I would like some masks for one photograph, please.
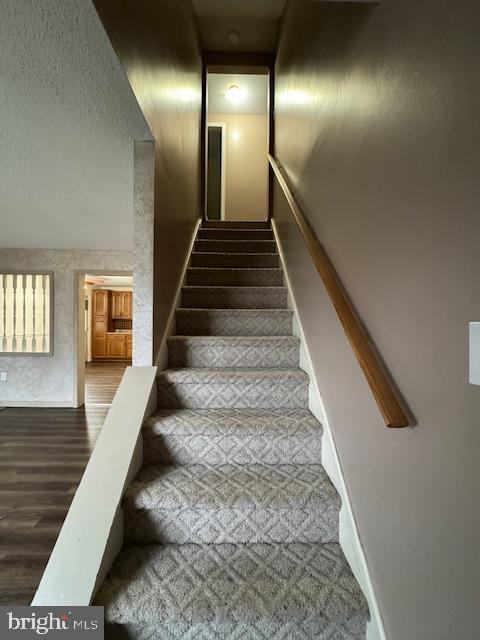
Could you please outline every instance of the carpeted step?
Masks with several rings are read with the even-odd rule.
[[[294,368],[299,366],[299,356],[300,340],[293,336],[266,336],[262,337],[246,336],[182,336],[178,335],[168,338],[168,358],[169,366],[175,368],[181,367],[234,368]]]
[[[280,309],[287,307],[287,287],[237,287],[219,286],[215,287],[189,286],[182,287],[182,307],[187,308],[212,308],[216,309],[225,308],[257,308]]]
[[[163,370],[157,376],[158,408],[266,408],[308,408],[308,399],[309,377],[302,369],[221,369],[181,368]]]
[[[221,253],[277,253],[277,246],[275,240],[261,240],[257,241],[239,240],[200,240],[196,239],[194,246],[194,252]]]
[[[251,241],[274,240],[273,230],[269,229],[234,229],[230,228],[210,229],[204,229],[200,228],[198,231],[197,239],[202,240],[246,240]]]
[[[247,268],[243,269],[209,268],[189,268],[187,272],[187,284],[201,286],[215,285],[232,286],[283,286],[283,270],[278,268],[264,269]]]
[[[226,268],[278,268],[280,264],[278,253],[241,253],[237,254],[221,253],[198,253],[194,252],[191,256],[190,267],[197,267]]]
[[[338,540],[338,514],[341,504],[339,496],[321,465],[265,465],[261,464],[239,465],[230,463],[222,465],[199,464],[186,466],[144,466],[125,493],[123,503],[126,536],[129,541],[145,543],[197,543],[201,544],[250,543],[332,542]]]
[[[181,308],[176,310],[176,333],[181,335],[252,336],[262,336],[273,335],[278,336],[291,335],[292,327],[293,311],[286,309],[187,309]]]
[[[315,464],[321,461],[322,426],[308,409],[199,409],[195,410],[179,409],[158,410],[143,426],[144,460],[146,464],[170,464],[185,465],[201,463],[213,465],[226,463],[249,464],[257,463],[270,464]]]
[[[270,221],[240,221],[212,220],[206,221],[204,220],[201,225],[201,228],[206,228],[210,229],[214,228],[237,229],[270,229],[271,227]]]
[[[148,640],[183,640],[187,638],[207,640],[361,640],[365,638],[368,609],[366,602],[338,544],[329,544],[247,545],[130,545],[125,547],[117,558],[94,603],[105,607],[106,638]]]

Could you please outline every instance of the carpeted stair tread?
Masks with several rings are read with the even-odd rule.
[[[308,403],[309,376],[300,369],[234,369],[179,368],[162,370],[157,376],[158,408],[278,408],[282,407],[295,408],[306,408]]]
[[[275,240],[216,240],[212,239],[206,240],[196,239],[194,245],[194,252],[223,253],[277,253],[277,246]]]
[[[217,240],[246,240],[250,241],[265,240],[274,240],[273,230],[269,229],[238,229],[224,228],[210,229],[200,228],[198,232],[197,239],[204,240],[210,239]]]
[[[283,270],[278,268],[266,268],[262,269],[252,268],[233,268],[229,269],[225,268],[208,268],[190,267],[187,272],[187,284],[201,286],[215,285],[228,286],[283,286]]]
[[[211,436],[222,435],[268,435],[275,436],[281,434],[314,434],[320,439],[322,431],[321,425],[312,413],[307,409],[168,409],[158,410],[149,418],[145,421],[144,428],[156,435],[207,435]]]
[[[292,326],[293,312],[289,309],[192,309],[178,308],[176,312],[176,328],[179,335],[247,336],[265,336],[269,335],[278,336],[288,335],[292,333]]]
[[[184,286],[182,289],[182,307],[191,308],[267,308],[271,309],[287,307],[287,288],[281,286],[249,287],[227,286]]]
[[[215,228],[234,229],[271,229],[271,225],[270,221],[255,221],[213,220],[204,220],[201,225],[202,229],[208,228],[209,229]]]
[[[280,263],[278,253],[231,253],[219,252],[215,253],[209,252],[198,252],[194,251],[191,256],[190,266],[195,267],[210,267],[217,268],[221,267],[232,268],[278,268]]]
[[[208,464],[223,464],[227,462],[241,464],[312,464],[321,462],[322,427],[309,410],[295,409],[199,409],[195,410],[181,409],[173,410],[168,409],[156,412],[143,426],[144,460],[147,464],[171,464],[184,465],[201,463]]]
[[[227,386],[233,383],[246,384],[253,384],[265,380],[277,383],[291,380],[297,383],[302,383],[310,381],[308,375],[302,370],[298,368],[292,369],[253,369],[231,368],[221,370],[200,368],[187,367],[185,368],[174,368],[162,370],[157,374],[157,385],[178,383],[191,384],[203,383],[204,384],[222,384]]]
[[[251,464],[243,465],[230,463],[219,465],[200,464],[184,466],[162,465],[144,466],[126,492],[123,503],[127,539],[137,542],[152,543],[245,543],[266,542],[277,543],[300,542],[330,542],[338,540],[338,515],[340,499],[321,464],[279,465]]]
[[[124,509],[181,509],[187,507],[224,508],[228,507],[246,509],[267,507],[279,509],[310,508],[322,508],[333,503],[337,508],[341,507],[339,497],[321,464],[293,465],[265,465],[261,464],[241,465],[229,463],[221,465],[212,465],[200,464],[185,466],[165,465],[145,465],[128,488],[124,497]]]
[[[341,501],[322,464],[322,427],[309,410],[309,376],[299,368],[300,341],[292,335],[294,313],[287,308],[288,294],[270,222],[203,221],[196,239],[182,293],[182,306],[176,310],[176,334],[168,340],[169,368],[157,374],[157,410],[142,426],[144,465],[123,498],[126,543],[101,588],[94,604],[105,605],[106,638],[137,640],[310,640],[365,640],[368,607],[338,543]]]
[[[268,336],[260,337],[248,336],[244,337],[236,336],[177,336],[168,338],[168,361],[170,367],[188,367],[229,368],[233,367],[246,368],[293,368],[299,366],[299,360],[300,340],[293,336]]]
[[[364,638],[368,612],[365,600],[338,544],[321,544],[186,545],[130,545],[123,549],[96,597],[94,604],[105,606],[106,638],[135,638],[139,640],[183,640],[187,638],[206,640],[360,640]]]

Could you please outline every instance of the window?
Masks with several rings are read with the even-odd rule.
[[[43,355],[52,353],[52,331],[53,277],[52,273],[32,272],[0,272],[0,354],[14,355],[18,354]]]

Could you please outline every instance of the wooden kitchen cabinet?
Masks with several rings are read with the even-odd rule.
[[[112,319],[132,319],[132,292],[116,291],[113,292],[112,307]]]
[[[128,319],[132,319],[133,317],[133,307],[132,300],[133,296],[132,292],[124,292],[124,312],[125,316],[124,317]]]
[[[107,290],[98,290],[93,292],[92,303],[92,358],[103,358],[107,357],[107,332],[109,328],[109,306],[111,298],[111,292]]]
[[[116,333],[108,333],[106,338],[107,348],[107,358],[116,359],[127,359],[126,334]]]
[[[131,313],[132,293],[101,289],[93,291],[92,296],[91,327],[91,341],[92,359],[97,360],[115,359],[124,360],[132,358],[132,334],[120,331],[131,325]]]

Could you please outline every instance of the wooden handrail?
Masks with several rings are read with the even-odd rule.
[[[398,399],[394,389],[356,312],[325,250],[297,204],[281,170],[274,157],[268,154],[270,164],[288,203],[295,220],[318,272],[321,277],[360,365],[365,375],[387,426],[393,428],[398,428],[410,426],[409,420]]]

